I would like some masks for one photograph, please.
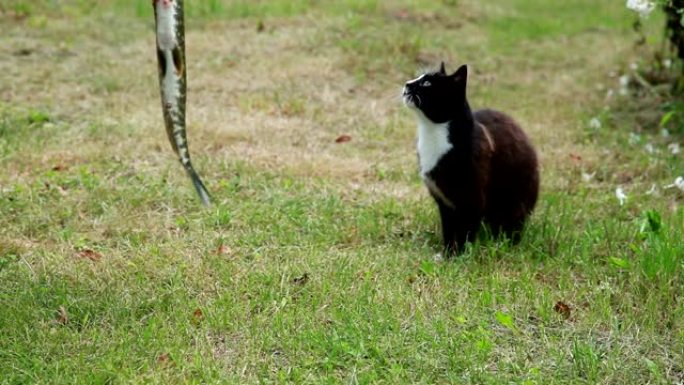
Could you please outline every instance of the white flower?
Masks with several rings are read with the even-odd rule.
[[[672,143],[668,145],[668,149],[671,153],[671,154],[675,155],[680,153],[680,147],[679,143]]]
[[[583,181],[588,183],[589,182],[592,180],[596,173],[596,172],[591,173],[591,174],[584,172],[582,172],[582,179]]]
[[[629,144],[636,144],[640,142],[641,140],[641,136],[638,134],[634,133],[630,133],[629,140]]]
[[[649,15],[654,9],[656,4],[653,0],[626,0],[626,7],[634,11],[639,13],[641,17],[645,17]]]
[[[623,205],[627,199],[627,195],[624,192],[622,188],[622,187],[619,186],[615,191],[615,195],[618,200],[620,205]]]
[[[660,133],[662,137],[669,137],[670,135],[669,129],[668,131],[667,129],[663,128]]]
[[[671,68],[672,64],[672,60],[668,58],[669,59],[664,59],[662,63],[665,68],[667,69]]]
[[[629,75],[623,75],[619,77],[619,86],[618,93],[623,96],[628,94],[628,87],[630,82],[630,78]]]
[[[630,79],[629,75],[623,75],[619,77],[619,83],[622,88],[625,88],[629,85]]]
[[[684,177],[682,177],[680,176],[675,179],[674,183],[663,187],[667,189],[672,188],[674,188],[675,187],[679,189],[683,192],[684,192]]]
[[[610,89],[608,89],[608,91],[606,93],[606,98],[608,99],[612,98],[614,94],[614,90]]]
[[[651,143],[649,143],[645,145],[644,148],[647,153],[652,154],[655,152],[655,148],[654,147]]]
[[[598,290],[601,291],[606,291],[611,292],[613,291],[611,286],[609,282],[607,281],[602,281],[597,287]]]
[[[601,122],[598,118],[594,117],[589,122],[589,128],[596,130],[600,129],[602,126]]]

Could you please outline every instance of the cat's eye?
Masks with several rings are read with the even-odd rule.
[[[427,87],[431,86],[431,82],[427,80],[424,80],[420,85],[423,87]]]

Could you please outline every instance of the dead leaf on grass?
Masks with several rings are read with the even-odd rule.
[[[84,259],[88,259],[95,262],[101,260],[102,256],[100,253],[91,249],[83,249],[78,252],[79,257]]]
[[[163,353],[157,357],[157,362],[161,364],[167,364],[172,362],[171,358],[169,354],[170,353]]]
[[[193,318],[192,318],[194,323],[198,323],[202,321],[205,318],[201,309],[198,308],[194,310],[193,314]]]
[[[233,252],[233,250],[229,247],[225,245],[220,245],[222,246],[219,246],[216,252],[219,255],[231,255]]]
[[[63,306],[60,306],[57,313],[57,322],[62,325],[66,325],[68,323],[69,319],[68,314],[66,310]]]
[[[571,310],[570,306],[565,303],[561,301],[558,301],[554,306],[553,308],[555,312],[563,316],[564,320],[569,318],[571,314]]]
[[[401,9],[393,14],[394,17],[399,20],[408,20],[410,17],[411,16],[409,12],[405,9]]]
[[[308,282],[309,278],[309,277],[308,273],[304,273],[303,275],[299,277],[295,277],[292,282],[293,284],[298,285],[304,285]]]
[[[68,194],[67,190],[63,187],[59,185],[55,185],[54,188],[61,196],[67,196]],[[49,190],[53,189],[53,185],[52,185],[48,182],[44,182],[44,185],[45,189],[49,191]]]
[[[34,50],[30,48],[22,48],[13,52],[14,55],[17,56],[29,56],[34,53]]]
[[[56,188],[56,189],[62,197],[63,196],[67,196],[68,194],[67,190],[61,186],[57,185]]]
[[[349,135],[341,135],[334,141],[339,144],[348,142],[352,140],[352,137]]]

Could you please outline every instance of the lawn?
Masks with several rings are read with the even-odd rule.
[[[46,1],[9,0],[0,5],[0,384],[234,383],[361,384],[684,384],[684,193],[669,185],[684,172],[684,155],[672,153],[672,143],[684,144],[681,127],[664,136],[659,124],[663,111],[646,91],[622,92],[620,78],[648,65],[652,50],[660,47],[660,17],[644,20],[648,46],[637,45],[633,16],[620,0],[478,0],[187,1],[188,139],[194,162],[216,202],[209,208],[202,207],[167,141],[161,114],[150,0]],[[520,245],[512,246],[484,238],[462,255],[443,262],[433,258],[440,250],[439,216],[417,173],[414,116],[401,104],[400,87],[420,70],[436,67],[442,59],[452,71],[463,62],[471,65],[470,104],[506,110],[522,124],[538,149],[542,166],[542,194]],[[615,195],[618,187],[628,196],[622,205]]]

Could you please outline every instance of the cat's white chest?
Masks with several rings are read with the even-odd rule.
[[[423,181],[431,193],[448,206],[453,208],[453,203],[449,200],[433,179],[429,176],[429,172],[434,169],[437,164],[444,155],[451,150],[453,146],[448,139],[448,123],[435,124],[420,114],[418,115],[418,136],[417,145],[420,168],[420,174]]]
[[[417,147],[420,165],[421,178],[425,179],[427,175],[437,164],[442,157],[453,147],[448,138],[448,123],[433,123],[424,117],[418,116],[418,134]]]

